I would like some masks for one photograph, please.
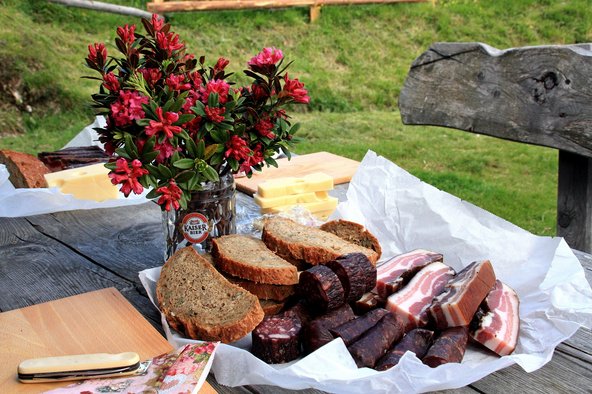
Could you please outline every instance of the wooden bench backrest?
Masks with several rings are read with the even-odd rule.
[[[435,43],[413,62],[399,98],[399,106],[403,124],[443,126],[520,142],[559,149],[558,219],[557,234],[564,237],[572,248],[592,252],[592,46],[588,44],[563,46],[544,46],[515,48],[502,51],[481,43]]]

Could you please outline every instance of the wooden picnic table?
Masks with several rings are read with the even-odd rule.
[[[108,287],[116,287],[131,303],[159,332],[163,333],[158,312],[148,298],[138,278],[138,271],[162,265],[164,245],[160,207],[150,202],[145,204],[117,208],[73,211],[17,218],[0,218],[0,312],[6,311]],[[551,361],[539,370],[528,374],[516,365],[499,371],[457,391],[463,393],[481,393],[588,392],[592,386],[592,331],[582,328],[571,338],[558,346]],[[207,381],[219,392],[289,392],[276,387],[260,386],[233,388],[220,386],[211,374]],[[258,209],[251,197],[237,192],[237,215],[253,214]],[[588,282],[592,283],[592,255],[574,251],[584,268]],[[331,193],[342,199],[345,195],[347,185],[340,185]],[[309,393],[319,392],[310,388]]]

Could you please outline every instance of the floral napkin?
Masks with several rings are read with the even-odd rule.
[[[86,394],[103,393],[123,393],[127,394],[136,393],[156,392],[160,394],[197,393],[203,384],[210,370],[218,342],[203,342],[194,344],[188,344],[172,352],[155,357],[145,374],[138,376],[128,376],[119,378],[97,379],[91,379],[72,384],[66,387],[48,391],[45,393],[58,394],[65,394],[82,393]]]

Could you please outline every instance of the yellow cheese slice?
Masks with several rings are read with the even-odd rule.
[[[260,197],[267,198],[273,198],[288,195],[307,193],[322,191],[327,191],[333,189],[333,178],[327,174],[321,173],[311,173],[300,178],[294,177],[286,177],[268,180],[259,184],[257,193]]]
[[[306,193],[285,195],[276,197],[262,197],[257,194],[254,195],[254,199],[257,204],[262,208],[270,208],[279,206],[290,205],[320,201],[327,199],[329,195],[327,191],[322,191],[318,192],[312,192]]]
[[[284,212],[292,208],[297,205],[305,208],[312,213],[322,212],[324,213],[329,212],[329,214],[337,207],[338,201],[337,197],[327,196],[327,198],[319,201],[294,204],[273,207],[269,208],[265,208],[261,209],[261,213],[275,213]]]
[[[103,163],[81,167],[45,174],[45,178],[49,187],[58,187],[63,194],[72,194],[75,198],[83,200],[89,200],[102,201],[110,199],[116,199],[118,196],[118,190],[117,186],[112,184],[110,178],[108,177],[109,169],[105,168]]]

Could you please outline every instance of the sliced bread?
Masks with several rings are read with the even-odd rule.
[[[36,157],[25,153],[6,150],[0,150],[0,163],[5,165],[10,175],[9,180],[15,188],[43,188],[47,187],[47,183],[43,175],[50,172],[48,168]]]
[[[302,225],[290,219],[277,216],[268,219],[265,221],[262,235],[262,239],[269,249],[281,256],[291,260],[303,260],[310,264],[316,265],[325,263],[345,254],[352,253],[364,253],[374,266],[378,260],[379,254],[373,250],[355,244],[345,240],[332,233],[327,232],[315,227]]]
[[[174,329],[185,333],[190,338],[228,343],[236,341],[250,332],[262,321],[264,314],[257,297],[240,287],[229,282],[207,261],[202,257],[191,247],[186,247],[176,252],[163,266],[160,277],[157,283],[156,294],[160,308],[169,323]]]
[[[237,285],[254,294],[261,300],[268,300],[283,301],[296,292],[296,285],[276,285],[263,283],[259,283],[235,277],[228,275],[224,276],[232,283]]]
[[[261,300],[260,298],[260,303],[266,316],[270,316],[278,314],[281,311],[285,304],[284,302],[271,300]]]
[[[260,283],[283,285],[290,285],[298,283],[298,275],[296,267],[269,250],[262,241],[256,238],[244,235],[232,234],[213,239],[212,255],[216,263],[216,267],[222,271],[234,276]]]
[[[382,252],[381,247],[377,238],[364,227],[361,224],[346,220],[340,219],[326,222],[320,226],[320,229],[334,234],[345,240],[375,251],[378,255],[379,260]]]

